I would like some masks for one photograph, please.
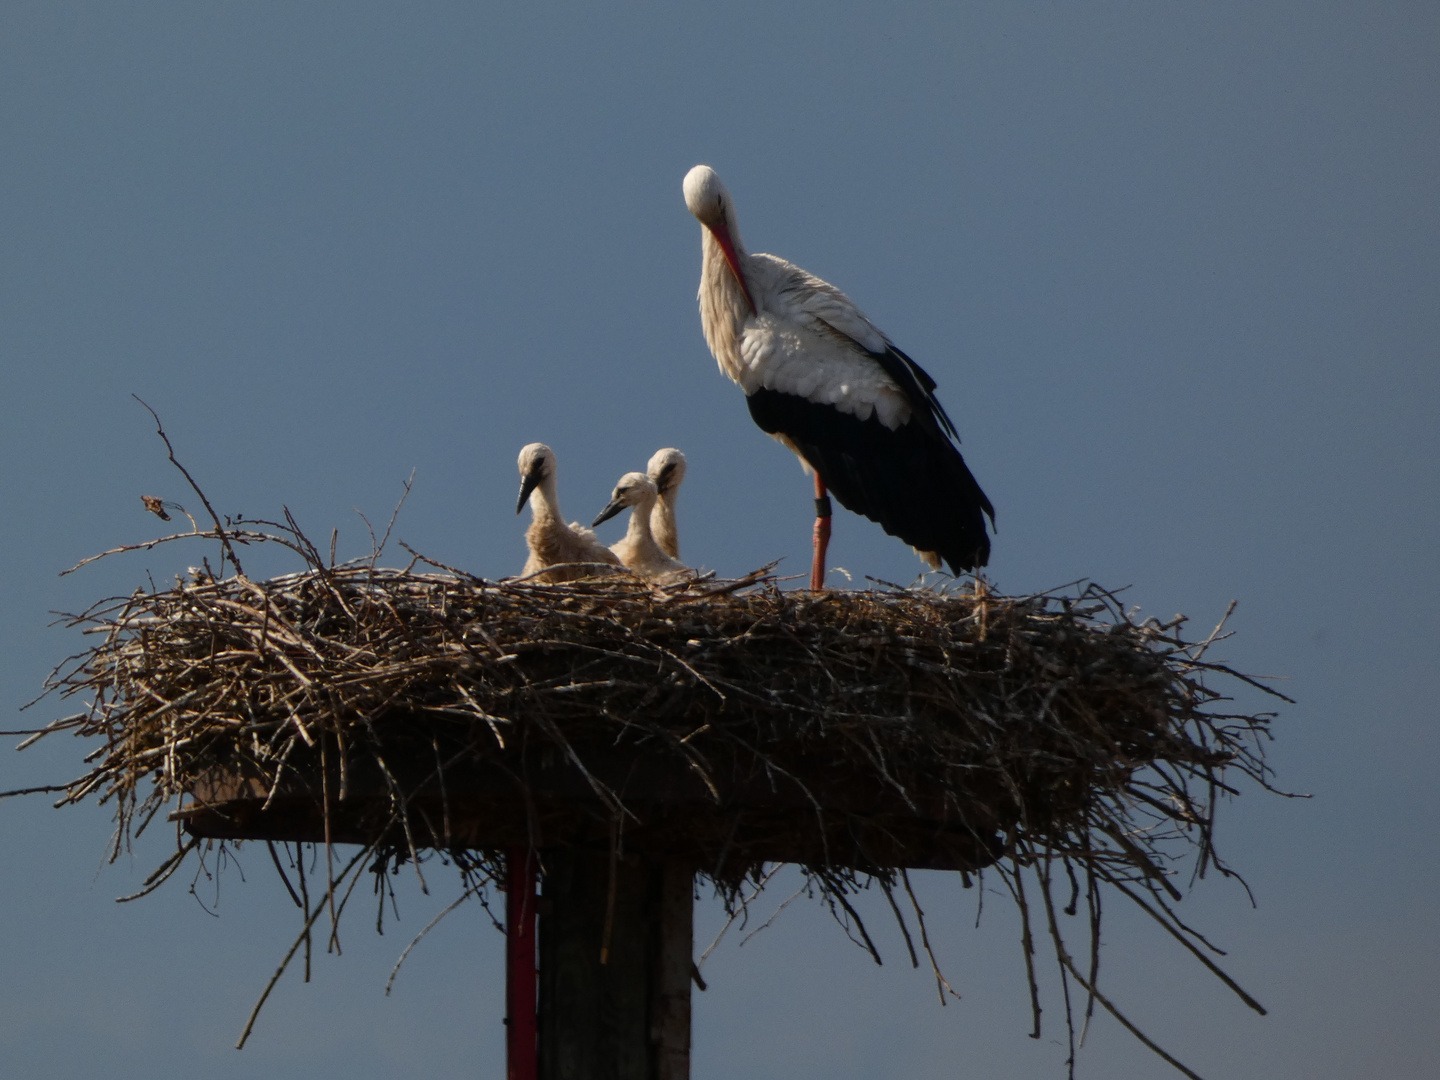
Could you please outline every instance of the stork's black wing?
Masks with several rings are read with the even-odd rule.
[[[932,417],[941,432],[959,442],[958,433],[945,410],[933,393],[937,385],[933,378],[915,361],[892,344],[888,344],[886,353],[869,353],[901,388],[917,410]]]
[[[866,420],[799,396],[762,388],[746,397],[753,420],[767,433],[783,435],[808,462],[843,506],[872,520],[919,551],[935,551],[957,573],[986,565],[991,548],[984,517],[995,518],[992,506],[947,434],[954,428],[931,393],[934,381],[905,355],[894,349],[891,363],[904,366],[902,375],[891,374],[917,405],[914,415],[897,429],[889,429],[874,416]]]

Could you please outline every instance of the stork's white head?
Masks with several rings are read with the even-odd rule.
[[[529,444],[522,448],[517,462],[522,484],[516,510],[518,514],[533,491],[548,480],[553,480],[555,473],[555,455],[551,448],[544,444],[536,442]]]
[[[634,507],[637,514],[643,515],[648,519],[649,512],[658,498],[658,490],[655,484],[646,474],[638,472],[630,472],[621,477],[614,490],[611,501],[594,520],[591,527],[596,527],[613,517],[628,507]]]
[[[647,464],[647,475],[655,484],[661,496],[673,496],[685,478],[687,466],[685,455],[677,448],[666,448],[656,451]]]
[[[687,207],[719,246],[752,313],[758,312],[743,267],[748,258],[736,224],[733,206],[729,193],[714,170],[705,165],[696,165],[686,175],[682,185]]]
[[[684,178],[683,189],[687,207],[702,225],[713,230],[723,223],[733,234],[734,228],[733,205],[728,191],[714,170],[704,164],[694,166]]]

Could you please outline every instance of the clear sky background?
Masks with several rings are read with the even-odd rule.
[[[695,305],[700,233],[679,192],[687,168],[711,163],[730,186],[749,248],[781,254],[838,285],[933,375],[1000,521],[990,574],[1001,589],[1023,593],[1090,576],[1161,617],[1181,610],[1206,629],[1237,599],[1226,658],[1244,670],[1289,678],[1271,761],[1300,802],[1249,791],[1222,813],[1222,852],[1249,877],[1259,908],[1233,883],[1202,881],[1181,912],[1230,951],[1230,968],[1273,1012],[1254,1017],[1176,948],[1112,904],[1108,988],[1152,1034],[1207,1077],[1323,1078],[1440,1076],[1439,757],[1440,465],[1440,8],[1427,3],[786,4],[626,5],[5,3],[0,9],[0,535],[0,728],[51,720],[63,704],[16,712],[80,640],[49,615],[171,576],[210,551],[177,547],[108,561],[61,580],[58,572],[89,553],[159,534],[142,492],[193,504],[132,392],[159,410],[181,456],[222,512],[273,517],[285,504],[314,536],[339,526],[342,557],[369,548],[356,508],[383,521],[413,467],[418,475],[396,535],[436,558],[496,577],[524,562],[515,455],[531,439],[556,448],[566,514],[589,520],[619,475],[671,444],[691,458],[681,509],[686,558],[730,575],[782,556],[793,574],[806,570],[812,503],[793,456],[761,434],[705,349]],[[230,1047],[298,923],[262,849],[192,896],[179,878],[142,903],[118,905],[166,852],[163,832],[107,867],[108,808],[51,810],[43,797],[0,802],[0,1072],[7,1077],[498,1077],[502,1063],[502,942],[477,905],[462,907],[414,953],[387,999],[383,981],[405,943],[455,892],[441,873],[432,897],[402,894],[402,924],[377,939],[361,912],[308,986],[288,974],[243,1052]],[[975,898],[947,875],[924,875],[923,895],[961,1001],[943,1009],[887,929],[879,969],[810,904],[797,904],[745,947],[722,946],[695,1001],[695,1076],[1033,1078],[1062,1075],[1063,1026],[1052,994],[1044,1039],[1030,1041],[1017,929],[999,895],[974,928]],[[838,512],[832,564],[893,581],[915,576],[915,556],[869,522]],[[1106,1018],[1081,1054],[1081,1076],[1142,1079],[1171,1073]],[[72,777],[88,747],[61,738],[0,759],[0,789]],[[250,555],[251,573],[295,568]],[[706,901],[698,937],[719,924]]]

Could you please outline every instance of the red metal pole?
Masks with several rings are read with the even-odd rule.
[[[816,519],[813,542],[814,551],[810,586],[813,591],[823,590],[826,574],[826,559],[831,530],[831,504],[826,487],[817,470],[814,476],[815,491]]]
[[[506,1022],[507,1080],[538,1080],[536,991],[537,985],[536,954],[536,867],[534,852],[527,848],[514,848],[507,853],[506,940]]]

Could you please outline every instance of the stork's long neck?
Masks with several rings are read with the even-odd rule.
[[[656,500],[654,495],[642,494],[638,501],[633,505],[625,539],[625,543],[630,550],[658,548],[652,533],[650,519]]]
[[[745,290],[731,269],[720,244],[708,228],[702,228],[702,273],[698,297],[704,337],[722,372],[738,383],[743,366],[740,350],[740,336],[745,322],[753,313]],[[749,256],[738,242],[738,234],[732,233],[738,262],[743,273],[747,270]]]
[[[537,524],[563,523],[558,503],[557,483],[553,474],[544,478],[530,495],[529,502],[534,519]]]
[[[678,558],[678,532],[674,505],[678,489],[678,485],[667,494],[659,497],[650,516],[650,527],[658,546],[668,554]]]

